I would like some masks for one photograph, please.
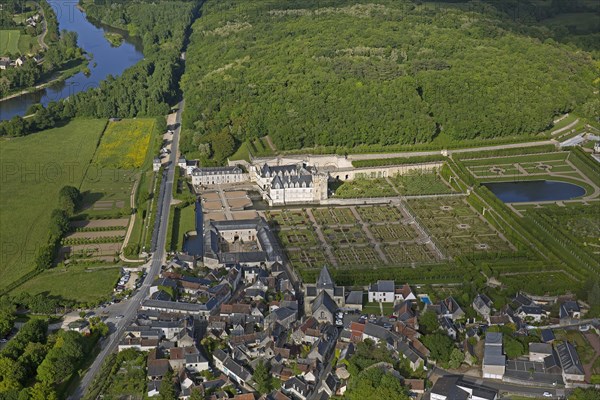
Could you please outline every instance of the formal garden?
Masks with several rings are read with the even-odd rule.
[[[407,204],[413,211],[418,219],[429,232],[434,241],[451,257],[481,253],[509,253],[513,251],[509,243],[494,229],[462,198],[451,197],[424,200],[407,199]]]

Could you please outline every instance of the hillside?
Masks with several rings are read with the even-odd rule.
[[[410,1],[345,2],[340,0],[316,1],[224,1],[208,0],[203,5],[201,18],[196,21],[187,54],[187,67],[182,86],[187,100],[182,151],[223,160],[234,151],[230,135],[239,143],[248,138],[269,134],[278,149],[282,150],[318,146],[352,146],[360,144],[409,144],[430,142],[440,133],[453,139],[491,138],[535,134],[549,127],[554,116],[576,108],[584,115],[592,113],[593,82],[597,74],[591,55],[548,39],[543,41],[517,33],[522,26],[491,6],[483,4],[465,8],[435,4],[416,5]]]

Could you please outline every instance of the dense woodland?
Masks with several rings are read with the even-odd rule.
[[[549,31],[545,40],[520,33],[534,30],[488,4],[478,3],[469,7],[387,0],[372,4],[367,0],[350,3],[339,0],[294,2],[279,0],[266,3],[261,1],[209,1],[203,5],[203,15],[194,25],[183,84],[187,103],[184,122],[183,152],[201,155],[207,151],[206,146],[231,134],[238,144],[246,139],[269,134],[276,146],[281,150],[318,146],[353,146],[359,144],[408,144],[429,142],[442,132],[455,139],[489,138],[537,133],[549,127],[556,115],[575,109],[583,115],[597,114],[598,102],[594,102],[594,83],[599,73],[591,54],[556,42]]]

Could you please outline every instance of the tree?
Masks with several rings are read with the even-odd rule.
[[[272,385],[272,377],[270,373],[270,369],[268,364],[261,359],[258,363],[256,367],[253,375],[253,379],[256,385],[256,389],[257,389],[259,393],[264,394],[271,392],[273,388]]]
[[[569,397],[569,400],[600,400],[600,392],[597,391],[597,389],[591,388],[582,389],[584,388],[578,388],[573,391]]]
[[[46,382],[38,382],[29,390],[30,400],[58,400],[57,394],[52,385]]]
[[[346,395],[349,400],[379,399],[402,400],[409,400],[406,387],[403,387],[399,379],[393,375],[379,368],[370,368],[358,374],[356,378],[352,378],[349,384],[349,389]]]
[[[459,368],[465,358],[464,354],[460,349],[456,348],[454,348],[451,353],[450,355],[450,359],[448,364],[450,368],[455,369]]]
[[[433,333],[439,329],[439,324],[436,313],[432,311],[427,311],[421,315],[419,319],[419,327],[421,331],[425,334],[429,334]]]
[[[59,207],[66,212],[69,216],[73,215],[77,208],[81,199],[81,194],[79,190],[75,187],[66,185],[60,189],[59,194]]]
[[[425,335],[423,338],[423,342],[428,349],[430,350],[432,359],[445,363],[450,361],[450,357],[453,346],[453,341],[449,337],[444,334],[440,333],[435,333],[433,334]]]
[[[0,297],[0,338],[1,338],[7,335],[13,327],[15,319],[15,315],[16,307],[14,303],[6,296]]]
[[[201,390],[199,388],[195,387],[196,388],[193,388],[190,396],[190,400],[204,400],[204,397]]]
[[[176,400],[177,396],[176,397],[175,389],[173,383],[173,373],[170,369],[164,376],[159,389],[159,400]]]
[[[79,314],[80,318],[83,319],[86,317],[87,313],[86,311],[80,311]]]
[[[504,334],[503,337],[504,352],[508,358],[513,359],[517,358],[525,353],[525,349],[522,343],[518,340],[509,335]]]

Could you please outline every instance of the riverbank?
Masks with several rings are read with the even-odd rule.
[[[80,72],[84,72],[87,68],[89,60],[85,58],[80,59],[72,61],[79,61],[76,65],[66,69],[58,71],[51,75],[61,74],[58,77],[52,78],[41,83],[37,85],[8,95],[0,99],[0,103],[5,101],[36,92],[44,89],[54,84],[64,81],[69,78]]]

